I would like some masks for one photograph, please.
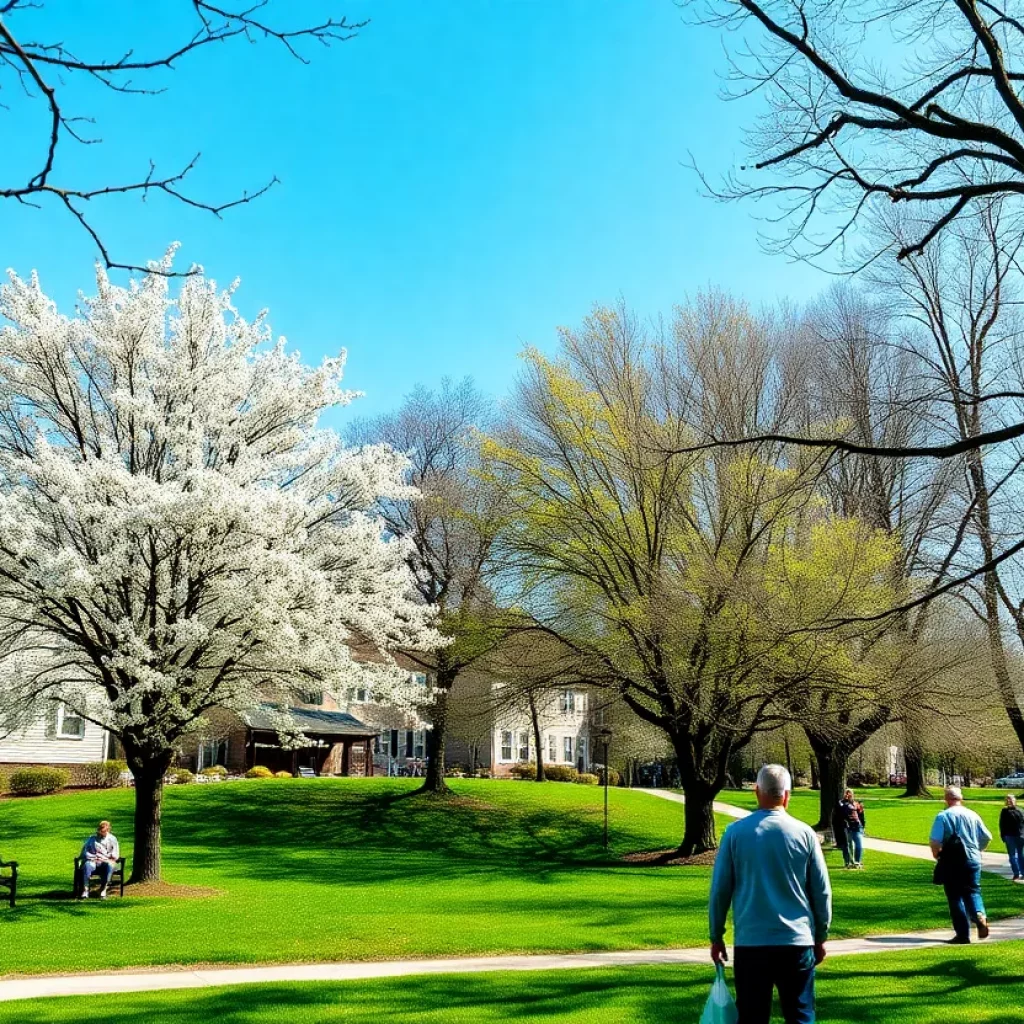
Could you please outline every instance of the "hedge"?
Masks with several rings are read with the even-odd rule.
[[[82,767],[82,779],[85,785],[100,788],[113,788],[120,785],[122,773],[128,770],[127,762],[120,760],[108,760],[101,762],[86,763]]]
[[[194,783],[195,777],[191,771],[185,768],[173,768],[167,774],[167,780],[174,784],[181,785]]]
[[[71,777],[68,771],[61,769],[49,767],[32,767],[16,770],[11,774],[9,782],[10,791],[15,794],[22,795],[39,795],[57,792],[67,786]]]
[[[596,774],[586,773],[579,773],[575,781],[578,784],[593,786],[597,786],[600,780]]]
[[[293,778],[293,774],[291,772],[282,770],[274,773],[274,777],[279,778]]]
[[[609,786],[614,787],[620,785],[620,772],[612,767],[611,769],[607,769],[608,773],[608,782]],[[604,785],[604,777],[605,769],[599,769],[597,776],[600,785]]]
[[[245,771],[245,778],[250,779],[257,779],[270,778],[274,777],[274,773],[268,767],[257,765]]]
[[[578,779],[579,774],[576,768],[569,765],[545,765],[545,776],[547,780],[558,782],[574,782]]]
[[[222,778],[228,775],[227,769],[223,766],[219,765],[214,765],[202,769],[199,774],[209,777],[218,777]]]

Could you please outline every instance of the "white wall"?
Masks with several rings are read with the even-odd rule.
[[[22,732],[0,740],[0,763],[78,764],[102,761],[105,753],[104,730],[90,722],[85,723],[84,735],[80,738],[61,738],[47,735],[46,718],[42,718]]]

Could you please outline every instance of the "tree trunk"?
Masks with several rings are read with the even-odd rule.
[[[534,694],[531,692],[528,696],[528,704],[534,740],[536,766],[535,781],[542,782],[546,780],[543,756],[541,728]]]
[[[155,757],[147,757],[130,751],[126,743],[126,758],[134,779],[135,797],[134,836],[132,867],[129,882],[134,883],[161,880],[161,829],[163,786],[163,778],[170,765],[173,754],[170,750]]]
[[[714,799],[723,787],[728,763],[735,750],[727,746],[714,751],[703,748],[689,735],[669,735],[675,751],[680,783],[685,795],[684,818],[684,833],[679,852],[682,857],[688,857],[716,849],[718,844],[713,809]]]
[[[455,673],[438,671],[435,683],[435,699],[430,706],[429,715],[432,727],[427,733],[426,747],[428,759],[424,781],[418,792],[438,794],[448,794],[450,790],[445,780],[445,751],[449,696],[456,677]]]
[[[818,831],[831,830],[833,813],[840,801],[845,788],[848,763],[851,752],[843,745],[807,734],[817,763],[820,786],[819,797],[819,819],[813,827]]]
[[[902,796],[912,798],[928,798],[932,796],[926,785],[924,757],[914,729],[904,726],[904,755],[906,774],[906,788]]]
[[[810,758],[810,764],[811,790],[820,790],[820,779],[818,763],[816,757],[812,754]]]
[[[427,732],[427,772],[419,789],[418,793],[431,793],[440,794],[452,792],[444,779],[444,742],[447,730],[447,704],[452,691],[451,683],[442,687],[439,678],[434,690],[434,701],[430,707],[430,728]]]
[[[684,834],[680,849],[680,856],[687,857],[716,849],[718,844],[713,809],[714,795],[708,787],[697,785],[685,787],[684,826]]]

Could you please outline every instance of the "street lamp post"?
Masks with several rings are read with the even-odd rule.
[[[607,850],[609,846],[609,816],[608,801],[609,779],[609,747],[613,732],[612,728],[606,725],[597,730],[597,734],[603,745],[604,785],[604,849]]]

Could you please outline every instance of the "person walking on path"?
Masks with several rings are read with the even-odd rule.
[[[857,801],[852,790],[846,789],[839,805],[839,817],[843,822],[845,829],[846,842],[843,848],[844,866],[849,869],[861,869],[863,865],[863,833],[866,826],[866,819],[863,804]]]
[[[1000,811],[999,826],[1000,835],[1007,849],[1014,882],[1024,883],[1024,813],[1017,806],[1016,798],[1012,795],[1007,795],[1005,799],[1005,807]]]
[[[956,785],[945,788],[946,808],[936,816],[930,835],[930,846],[933,856],[938,861],[936,880],[943,884],[949,907],[955,935],[949,942],[953,944],[966,944],[970,942],[970,921],[976,922],[979,940],[988,938],[989,929],[980,889],[981,853],[993,838],[981,818],[972,810],[964,806],[961,790]]]
[[[789,772],[782,765],[765,765],[759,772],[755,789],[759,810],[729,825],[715,859],[709,907],[711,958],[717,964],[727,959],[724,937],[728,911],[732,908],[735,937],[735,982],[739,1024],[767,1024],[771,1020],[773,992],[777,988],[785,1024],[814,1024],[814,968],[825,959],[825,945],[831,920],[831,887],[821,848],[814,830],[786,813],[793,785]]]

